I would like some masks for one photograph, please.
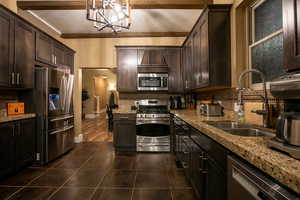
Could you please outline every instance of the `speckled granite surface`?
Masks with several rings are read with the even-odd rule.
[[[28,119],[36,117],[36,114],[30,113],[32,114],[24,114],[12,116],[2,117],[0,117],[0,123],[8,122],[13,121],[25,119]]]
[[[232,135],[225,132],[220,129],[216,128],[205,123],[205,121],[218,121],[231,120],[227,117],[214,118],[206,117],[199,116],[196,111],[180,110],[182,111],[171,111],[171,112],[192,126],[224,146],[228,149],[235,153],[263,171],[271,176],[282,184],[285,185],[294,191],[300,194],[300,161],[292,158],[282,153],[272,150],[267,146],[266,139],[271,138],[267,136],[265,137],[244,137]]]
[[[136,110],[131,110],[131,107],[129,106],[121,106],[117,109],[113,109],[113,113],[120,114],[135,114],[136,112]]]

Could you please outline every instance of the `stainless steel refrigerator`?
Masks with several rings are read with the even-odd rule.
[[[35,88],[34,92],[35,98],[34,102],[37,113],[37,163],[43,165],[53,160],[72,149],[74,146],[74,120],[72,95],[74,82],[74,76],[68,68],[63,68],[43,67],[35,66]]]

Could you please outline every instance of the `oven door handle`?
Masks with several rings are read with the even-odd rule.
[[[153,124],[170,125],[170,121],[165,120],[165,121],[152,120],[148,120],[146,121],[137,121],[136,125],[140,125]]]

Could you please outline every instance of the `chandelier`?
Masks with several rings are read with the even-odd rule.
[[[129,29],[131,24],[130,17],[130,11],[129,0],[87,0],[87,19],[94,22],[94,27],[99,31],[101,31],[107,28],[113,29],[111,30],[116,33],[122,31],[122,29]]]

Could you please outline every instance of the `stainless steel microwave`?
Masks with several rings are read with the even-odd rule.
[[[168,89],[168,74],[166,73],[138,73],[138,76],[137,81],[138,85],[137,87],[138,91],[167,91]]]

